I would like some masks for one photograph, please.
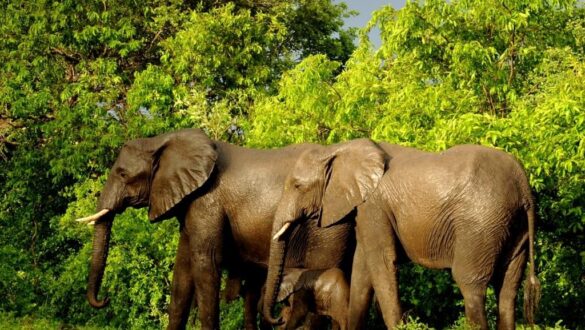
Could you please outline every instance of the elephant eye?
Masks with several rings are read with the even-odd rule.
[[[302,185],[301,183],[297,181],[297,182],[294,183],[294,187],[295,189],[299,189],[303,186]]]

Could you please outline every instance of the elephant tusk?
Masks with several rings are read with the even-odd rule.
[[[100,218],[106,214],[110,212],[110,210],[108,209],[102,209],[102,210],[93,215],[82,218],[76,219],[76,221],[82,223],[86,223],[90,225],[93,225]]]
[[[276,241],[280,238],[290,226],[291,224],[290,222],[286,222],[277,233],[273,236],[273,240]]]

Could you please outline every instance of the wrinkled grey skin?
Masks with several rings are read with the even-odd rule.
[[[100,300],[98,295],[106,264],[111,228],[115,214],[123,212],[127,207],[149,207],[149,219],[154,222],[176,216],[180,224],[180,235],[174,271],[169,310],[169,329],[185,329],[194,294],[198,307],[202,329],[217,329],[219,325],[219,311],[220,267],[245,270],[239,276],[257,281],[251,289],[250,301],[258,298],[269,255],[272,224],[277,203],[281,196],[285,178],[300,154],[314,146],[305,144],[270,150],[248,149],[209,139],[200,129],[186,129],[176,132],[127,142],[122,148],[101,193],[98,210],[106,209],[111,211],[96,221],[87,296],[91,305],[99,309],[107,304],[107,298]],[[351,223],[316,232],[316,224],[296,229],[289,238],[295,247],[285,262],[288,267],[317,268],[343,267],[350,268],[354,245],[345,244],[354,236]],[[255,328],[257,302],[246,301],[246,328]],[[323,245],[322,249],[309,251],[304,247],[308,245]],[[304,253],[295,253],[297,248]]]
[[[272,235],[276,235],[285,224],[304,219],[306,225],[315,226],[319,217],[322,224],[337,223],[344,225],[351,225],[351,221],[338,221],[352,218],[355,207],[361,204],[377,186],[385,170],[385,152],[372,141],[365,139],[361,139],[329,146],[313,145],[302,153],[295,166],[296,173],[286,179],[281,202],[276,210]],[[267,276],[263,310],[264,318],[273,324],[277,323],[271,315],[275,304],[284,267],[286,258],[291,254],[313,253],[336,243],[334,237],[326,241],[307,244],[308,249],[300,249],[291,240],[295,232],[306,226],[293,226],[277,239],[273,239],[270,249],[269,268]],[[301,268],[323,269],[332,267],[303,267]],[[329,228],[320,228],[327,230],[338,226]]]
[[[355,219],[357,244],[353,265],[349,317],[349,329],[361,328],[364,324],[363,313],[368,308],[374,289],[387,327],[392,328],[398,324],[402,316],[399,300],[396,264],[403,255],[415,262],[428,268],[449,268],[464,297],[466,318],[481,328],[486,330],[485,297],[488,284],[493,284],[498,300],[498,329],[514,329],[515,298],[526,265],[527,253],[531,262],[530,273],[525,285],[525,309],[528,321],[532,322],[532,313],[538,300],[538,281],[534,275],[533,250],[535,207],[527,178],[520,164],[510,155],[491,148],[469,145],[457,146],[440,153],[430,153],[382,143],[380,145],[387,153],[387,169],[376,190],[358,207]],[[295,168],[286,182],[285,191],[295,189],[292,183],[298,181],[309,183],[318,180],[305,170],[309,164],[315,164],[315,159],[328,156],[324,153],[318,156],[303,154],[298,160]],[[282,195],[277,212],[284,207],[308,208],[316,206],[302,203],[298,193]],[[319,189],[303,190],[303,200],[319,201],[322,195]],[[321,220],[323,226],[334,226],[336,222]],[[270,264],[269,270],[279,266]]]
[[[277,300],[280,302],[287,300],[289,305],[282,311],[284,324],[283,329],[289,330],[296,329],[303,324],[303,322],[309,313],[331,317],[332,323],[332,329],[339,329],[343,330],[347,329],[347,320],[349,301],[350,288],[346,280],[344,272],[338,268],[332,268],[323,270],[287,269],[281,284],[279,294]]]

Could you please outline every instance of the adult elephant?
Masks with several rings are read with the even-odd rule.
[[[199,317],[203,329],[217,329],[219,325],[219,310],[220,266],[252,265],[249,269],[267,268],[272,224],[277,203],[280,199],[285,179],[300,154],[314,146],[305,144],[270,150],[249,149],[210,139],[199,129],[186,129],[176,132],[127,142],[122,148],[101,193],[97,214],[80,220],[84,222],[95,222],[93,249],[87,295],[89,303],[96,308],[104,307],[109,299],[97,299],[105,268],[112,224],[115,215],[128,207],[149,207],[149,219],[153,222],[176,216],[180,223],[180,236],[174,271],[169,310],[169,329],[185,328],[193,293],[199,308]],[[332,227],[325,231],[316,231],[314,225],[298,229],[292,235],[291,240],[301,253],[292,253],[286,261],[287,267],[310,268],[348,267],[352,263],[347,251],[353,251],[353,247],[345,244],[353,235],[351,224]],[[307,251],[306,245],[320,245],[322,249]],[[253,326],[256,322],[250,321],[246,326]]]
[[[403,251],[411,261],[430,268],[449,268],[464,297],[466,318],[486,330],[485,296],[488,284],[493,283],[498,301],[498,329],[514,329],[515,299],[529,252],[531,266],[525,289],[525,309],[528,322],[533,323],[533,311],[537,302],[539,284],[534,274],[534,254],[533,250],[535,207],[527,178],[520,164],[511,156],[501,151],[485,147],[472,145],[457,146],[438,154],[382,143],[380,144],[387,154],[387,170],[377,188],[365,202],[357,207],[356,223],[357,245],[353,266],[350,300],[350,328],[363,327],[363,310],[369,306],[373,288],[383,313],[385,323],[390,329],[399,323],[402,315],[399,302],[396,264]],[[303,210],[322,211],[321,226],[328,227],[338,223],[336,219],[325,217],[326,197],[323,193],[340,176],[335,167],[335,148],[319,147],[319,152],[309,151],[300,156],[286,183],[285,191],[279,204],[273,230],[275,240],[286,240],[286,231],[299,226],[290,225],[303,217]],[[350,187],[336,192],[349,198],[357,194]],[[269,272],[279,268],[279,263],[270,263]]]
[[[271,244],[269,264],[263,310],[264,318],[273,324],[278,323],[272,315],[273,308],[276,303],[284,268],[289,267],[285,261],[290,254],[314,253],[331,244],[345,244],[345,242],[332,241],[308,242],[307,249],[299,249],[294,242],[296,231],[302,230],[303,226],[288,227],[292,221],[303,219],[313,220],[317,218],[326,223],[339,223],[344,226],[350,225],[352,221],[340,221],[352,219],[354,215],[352,211],[366,199],[376,188],[385,170],[385,152],[369,139],[360,139],[352,141],[328,146],[310,145],[300,157],[316,161],[310,163],[300,158],[294,166],[295,168],[286,180],[281,200],[275,215],[272,234],[274,238]],[[316,221],[308,221],[307,226],[311,228],[318,226]],[[323,152],[327,152],[328,157],[323,157]],[[337,226],[317,230],[328,230]],[[368,311],[362,310],[363,317]],[[278,239],[285,234],[286,239]],[[330,239],[343,239],[341,236]],[[317,267],[323,269],[332,267]]]

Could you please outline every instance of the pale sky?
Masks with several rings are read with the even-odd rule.
[[[360,14],[346,19],[346,27],[356,27],[360,28],[364,27],[371,17],[371,13],[382,6],[390,4],[396,9],[402,8],[407,0],[338,0],[334,0],[334,2],[345,2],[351,10],[357,10]],[[376,29],[370,32],[370,39],[377,48],[380,44],[379,30]]]

